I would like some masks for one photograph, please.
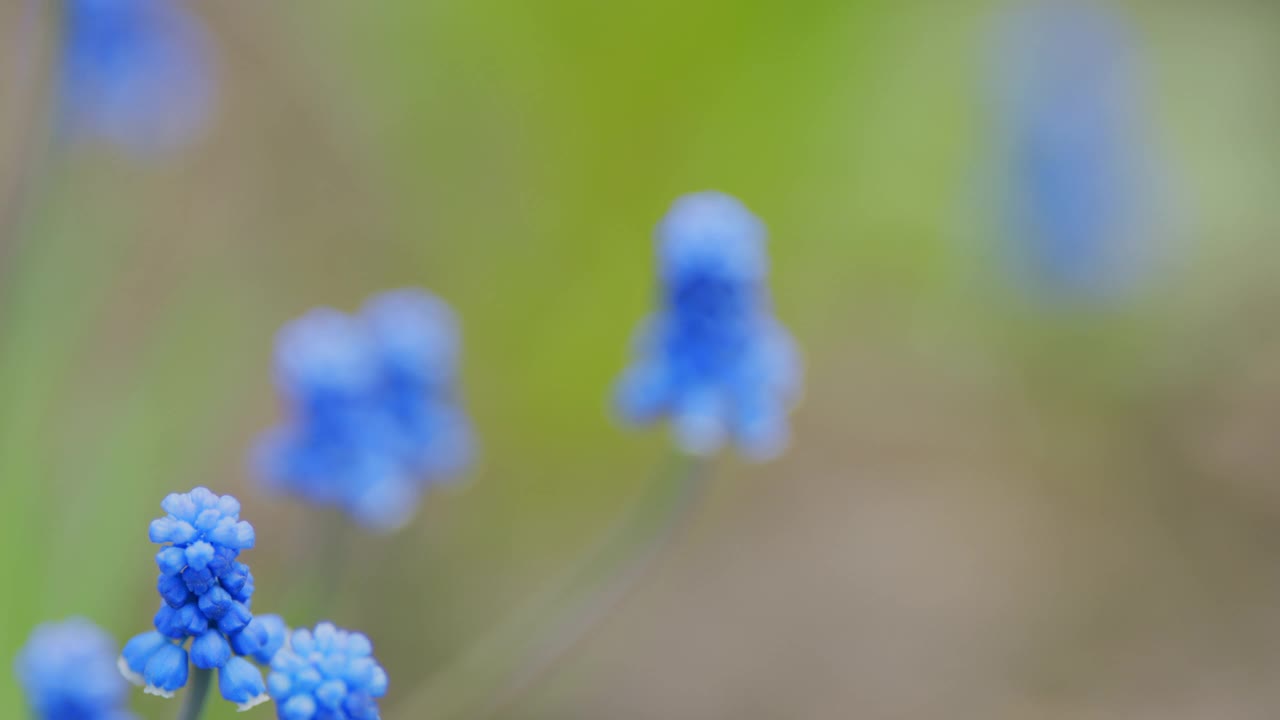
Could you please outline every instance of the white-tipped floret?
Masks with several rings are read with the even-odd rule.
[[[172,699],[176,694],[172,691],[168,691],[152,685],[145,685],[143,693],[168,699]]]
[[[124,656],[117,657],[117,667],[122,676],[131,683],[140,687],[145,687],[146,683],[144,677],[139,673],[134,672],[129,666]]]
[[[244,712],[257,706],[270,701],[270,697],[266,693],[262,693],[243,703],[237,703],[237,712]]]

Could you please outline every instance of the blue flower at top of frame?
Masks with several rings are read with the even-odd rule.
[[[1000,139],[1001,197],[1011,255],[1026,277],[1050,297],[1106,298],[1131,286],[1142,257],[1137,242],[1148,176],[1142,166],[1143,133],[1138,121],[1140,92],[1134,60],[1135,48],[1119,18],[1085,1],[1045,0],[1001,16],[995,56],[994,110]]]
[[[780,453],[788,441],[788,413],[798,393],[800,378],[799,356],[790,334],[774,319],[766,285],[767,265],[764,225],[738,200],[718,192],[703,192],[680,197],[657,228],[661,307],[642,327],[634,344],[635,359],[618,384],[616,402],[621,416],[631,422],[644,424],[670,417],[681,448],[695,454],[713,454],[730,438],[750,457],[766,460]]]
[[[190,142],[207,127],[215,92],[212,43],[202,22],[185,5],[185,0],[69,0],[65,3],[63,48],[61,58],[61,107],[63,127],[79,135],[103,138],[137,151],[173,149]]]
[[[169,697],[188,682],[188,660],[199,669],[219,669],[219,686],[224,697],[245,709],[266,700],[262,674],[240,656],[257,654],[270,640],[269,626],[255,620],[249,609],[255,581],[248,567],[237,560],[240,552],[254,546],[255,534],[251,524],[239,519],[240,505],[232,495],[218,496],[202,486],[187,493],[168,495],[161,504],[167,516],[152,521],[149,530],[150,541],[164,546],[154,557],[160,571],[157,588],[164,602],[154,618],[155,630],[136,636],[125,645],[118,663],[121,673],[151,694]],[[189,653],[185,646],[191,640]]]
[[[469,463],[473,453],[470,426],[457,401],[458,328],[453,314],[442,301],[423,291],[409,289],[386,292],[370,299],[357,315],[326,308],[313,310],[280,330],[276,348],[276,381],[290,413],[285,422],[265,434],[256,451],[256,466],[268,486],[320,504],[340,507],[365,526],[380,530],[394,530],[410,520],[422,492],[432,482],[459,474]]]
[[[108,634],[87,619],[73,618],[59,623],[49,623],[38,626],[17,656],[16,671],[35,720],[133,720],[134,716],[126,710],[127,685],[116,671],[115,660],[118,646]]]
[[[372,645],[365,635],[339,629],[330,623],[319,623],[314,630],[300,629],[293,632],[287,644],[273,658],[267,683],[269,693],[276,704],[279,720],[377,720],[379,716],[377,700],[387,694],[388,676],[372,655]]]

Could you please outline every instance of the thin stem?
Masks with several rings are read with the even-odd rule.
[[[307,525],[305,539],[300,542],[291,567],[297,570],[292,583],[293,589],[283,606],[289,617],[323,619],[336,609],[341,595],[342,582],[346,569],[349,550],[349,534],[343,525],[344,519],[335,510],[316,514],[321,516]]]
[[[317,620],[326,619],[341,607],[342,589],[349,569],[348,560],[351,553],[351,535],[344,523],[345,518],[337,518],[320,531],[324,534],[318,547],[322,548],[322,560],[314,572],[314,579],[317,594],[314,600],[314,614]]]
[[[699,505],[705,489],[708,462],[677,455],[658,469],[649,490],[570,568],[548,584],[429,681],[419,686],[414,695],[396,707],[407,717],[419,715],[428,707],[434,716],[476,718],[499,711],[544,676],[580,642],[639,583],[660,552],[672,542]],[[509,663],[504,657],[512,655],[517,658]]]
[[[681,535],[706,492],[709,463],[702,459],[684,458],[674,469],[676,493],[669,510],[660,523],[611,578],[563,612],[559,620],[541,641],[524,666],[503,691],[495,695],[475,717],[492,717],[510,706],[539,681],[546,677],[617,608],[648,574],[659,557]]]
[[[205,705],[211,684],[213,670],[197,668],[192,675],[183,703],[176,720],[199,720]]]

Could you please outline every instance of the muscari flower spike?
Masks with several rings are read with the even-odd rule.
[[[387,694],[388,676],[372,655],[372,646],[368,638],[362,634],[339,629],[330,623],[319,623],[314,630],[300,629],[292,633],[287,644],[274,656],[267,682],[268,692],[276,704],[278,720],[379,720],[377,700]]]
[[[290,414],[285,422],[264,435],[254,459],[267,487],[290,493],[314,503],[340,507],[362,524],[376,530],[393,530],[408,522],[422,493],[431,483],[457,475],[469,464],[473,453],[470,426],[457,400],[458,329],[454,315],[443,302],[422,290],[404,289],[375,296],[354,316],[327,308],[315,309],[284,327],[277,336],[275,367],[278,387]]]
[[[634,361],[620,380],[615,402],[624,420],[642,425],[670,417],[678,444],[687,452],[704,456],[715,452],[730,438],[751,458],[768,459],[780,453],[788,441],[787,414],[798,393],[800,376],[798,353],[790,334],[774,319],[766,283],[765,227],[740,201],[719,192],[701,192],[679,198],[656,229],[660,287],[660,309],[644,323],[634,342]]]
[[[76,135],[106,139],[135,151],[174,149],[194,140],[206,127],[215,95],[212,43],[206,28],[182,0],[69,0],[65,3],[61,71],[60,106],[63,127]]]
[[[127,685],[116,671],[115,664],[117,645],[107,633],[86,619],[73,618],[59,623],[48,623],[38,626],[17,656],[16,671],[34,720],[134,720],[134,716],[125,709]]]
[[[243,710],[267,700],[261,672],[242,656],[261,654],[270,641],[271,622],[256,621],[248,608],[255,585],[250,569],[236,559],[241,551],[253,547],[255,538],[252,525],[239,519],[240,503],[230,495],[219,496],[200,486],[188,493],[168,495],[161,504],[167,516],[151,521],[149,532],[151,541],[165,546],[155,555],[160,572],[157,588],[164,601],[154,619],[155,631],[140,634],[127,642],[117,663],[122,674],[150,694],[170,697],[187,683],[190,663],[203,670],[217,669],[220,693]]]
[[[1144,250],[1136,244],[1141,228],[1144,189],[1151,183],[1142,159],[1143,139],[1139,109],[1141,94],[1135,66],[1135,48],[1122,22],[1110,12],[1083,0],[1045,0],[1001,14],[993,60],[993,108],[998,136],[1004,223],[1010,254],[1021,275],[1050,299],[1107,299],[1132,286]]]

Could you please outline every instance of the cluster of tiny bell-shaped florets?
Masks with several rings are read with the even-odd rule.
[[[273,658],[267,684],[269,693],[277,706],[279,720],[376,720],[380,717],[377,699],[387,694],[388,676],[372,655],[372,645],[365,635],[339,629],[327,622],[318,624],[313,631],[306,629],[295,630],[285,645]]]
[[[266,700],[261,672],[241,656],[263,654],[271,639],[265,623],[255,622],[249,606],[254,589],[253,577],[247,566],[236,559],[241,551],[253,547],[255,539],[253,526],[239,519],[240,505],[234,497],[217,495],[200,486],[189,493],[171,494],[161,503],[167,515],[152,522],[149,531],[151,541],[165,546],[155,555],[160,571],[157,588],[164,601],[154,619],[155,630],[135,637],[126,644],[119,663],[124,675],[153,694],[169,696],[188,682],[188,659],[199,669],[219,671],[219,688],[223,697],[245,708]],[[190,651],[184,648],[190,638]]]
[[[160,569],[158,589],[165,602],[155,617],[155,631],[140,634],[126,643],[118,662],[121,673],[153,694],[169,697],[188,682],[188,662],[205,671],[217,669],[220,693],[243,710],[274,698],[280,720],[378,720],[377,700],[387,692],[388,676],[372,656],[372,645],[366,636],[322,623],[313,631],[303,629],[291,632],[278,615],[252,615],[249,606],[254,587],[249,568],[237,560],[240,551],[254,546],[254,528],[239,519],[240,504],[230,496],[218,496],[203,487],[187,493],[169,495],[161,504],[167,515],[150,523],[150,539],[164,546],[155,557]],[[247,657],[272,668],[269,684]],[[128,715],[104,715],[101,720],[128,720]],[[71,719],[53,715],[47,720],[83,720],[78,714]]]
[[[798,393],[801,375],[798,351],[789,333],[773,316],[766,280],[768,267],[764,224],[737,199],[718,192],[699,192],[679,198],[659,225],[656,234],[660,288],[659,307],[639,331],[633,345],[634,360],[621,379],[616,397],[620,415],[629,422],[645,424],[668,418],[672,422],[678,444],[689,453],[707,456],[731,440],[750,457],[767,460],[784,450],[788,440],[787,414]]]
[[[286,492],[316,504],[339,507],[368,529],[393,531],[410,520],[424,491],[433,484],[457,476],[471,461],[474,446],[469,421],[460,406],[457,387],[459,340],[458,320],[444,302],[423,290],[403,289],[382,293],[370,299],[356,314],[329,308],[316,308],[284,326],[278,334],[275,359],[277,384],[289,414],[283,422],[263,435],[255,454],[255,468],[269,489]]]

